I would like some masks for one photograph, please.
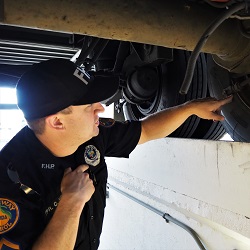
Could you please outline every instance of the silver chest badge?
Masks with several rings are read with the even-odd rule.
[[[100,162],[100,153],[98,149],[94,146],[93,145],[89,145],[85,147],[84,157],[85,161],[88,165],[95,166],[97,166]]]

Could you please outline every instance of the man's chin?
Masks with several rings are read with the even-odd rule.
[[[94,137],[98,136],[99,132],[99,128],[97,127],[93,134],[93,138]]]

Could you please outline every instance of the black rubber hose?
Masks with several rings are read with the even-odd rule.
[[[209,37],[217,28],[221,23],[232,15],[236,12],[245,8],[246,8],[246,3],[240,3],[234,5],[229,9],[225,11],[213,21],[205,31],[198,42],[193,51],[189,59],[185,76],[181,87],[179,93],[182,94],[187,94],[188,91],[192,80],[197,59],[203,46],[204,46],[207,41]]]

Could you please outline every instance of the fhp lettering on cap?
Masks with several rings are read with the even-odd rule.
[[[49,115],[54,114],[72,105],[82,105],[100,102],[106,100],[114,95],[118,89],[119,83],[119,77],[107,75],[108,76],[97,75],[92,72],[92,75],[87,73],[73,62],[67,59],[55,58],[32,65],[21,77],[18,82],[16,88],[18,107],[23,111],[24,115],[27,120],[32,120],[48,116]]]
[[[82,70],[78,68],[74,71],[73,75],[75,76],[82,81],[87,85],[88,85],[89,78],[86,73]]]

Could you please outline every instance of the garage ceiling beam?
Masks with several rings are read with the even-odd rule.
[[[215,18],[219,15],[222,10],[211,7],[205,4],[196,4],[195,2],[166,0],[111,0],[107,1],[101,0],[93,0],[89,1],[79,0],[55,0],[51,1],[45,0],[32,0],[4,1],[0,1],[4,6],[4,16],[0,17],[1,22],[4,24],[65,32],[83,34],[105,38],[151,44],[180,49],[189,50],[193,50],[197,42],[204,31]],[[250,49],[250,45],[249,40],[241,35],[238,28],[236,19],[228,19],[222,24],[208,40],[202,51],[218,55],[223,64],[230,70],[234,64],[240,64],[233,72],[250,72],[250,64],[247,60]]]

